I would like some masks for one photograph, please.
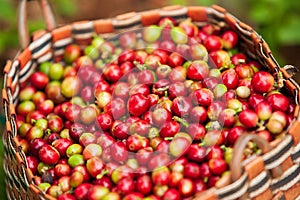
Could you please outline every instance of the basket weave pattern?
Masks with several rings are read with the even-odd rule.
[[[28,168],[25,155],[15,137],[17,133],[15,107],[18,101],[18,95],[21,87],[40,63],[51,60],[56,61],[61,60],[66,46],[72,43],[79,44],[82,48],[89,44],[95,34],[100,34],[104,37],[108,37],[119,32],[138,28],[157,23],[161,17],[170,16],[180,21],[190,17],[199,27],[209,23],[219,27],[228,27],[238,32],[241,47],[248,56],[258,61],[273,73],[278,82],[282,83],[294,97],[297,105],[293,122],[287,130],[286,137],[271,142],[272,150],[248,162],[243,167],[243,173],[236,181],[222,188],[213,188],[194,198],[211,200],[218,199],[236,199],[240,197],[252,199],[300,199],[300,116],[299,111],[300,89],[299,84],[292,78],[296,68],[289,66],[280,69],[268,46],[260,36],[249,26],[241,22],[224,9],[217,6],[207,7],[190,7],[173,6],[160,9],[136,13],[134,12],[121,15],[111,19],[104,19],[92,21],[82,21],[59,27],[51,31],[38,31],[32,37],[32,41],[26,49],[21,50],[13,61],[8,61],[4,69],[4,87],[2,91],[4,111],[6,116],[6,131],[4,135],[5,151],[4,169],[6,174],[7,192],[9,199],[55,199],[41,192],[33,182],[34,176]],[[280,177],[274,178],[269,171],[279,166],[283,171]]]

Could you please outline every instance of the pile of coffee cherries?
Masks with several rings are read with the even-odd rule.
[[[149,26],[142,29],[121,33],[111,38],[94,37],[90,45],[83,48],[73,44],[66,47],[63,59],[59,62],[47,62],[40,64],[20,91],[19,100],[16,110],[17,114],[18,141],[26,155],[27,163],[34,177],[34,182],[40,190],[60,200],[86,199],[120,200],[169,200],[192,199],[200,192],[217,185],[219,180],[228,175],[233,146],[241,134],[256,134],[270,141],[283,136],[293,117],[295,103],[281,92],[273,76],[254,60],[249,60],[239,47],[239,37],[233,30],[219,28],[209,24],[198,28],[189,18],[178,23],[172,18],[167,17],[161,19],[158,24]],[[260,152],[255,143],[250,142],[245,150],[244,157]]]

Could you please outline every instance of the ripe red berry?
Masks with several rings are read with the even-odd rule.
[[[264,71],[260,71],[256,73],[255,73],[252,79],[251,83],[254,90],[255,91],[259,93],[265,93],[270,92],[274,84],[274,77],[269,73]]]
[[[135,94],[131,96],[130,97],[127,103],[127,108],[130,114],[137,116],[139,116],[143,114],[147,111],[149,106],[149,102],[148,98],[141,94]]]

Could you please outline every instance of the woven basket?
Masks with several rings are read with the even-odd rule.
[[[269,143],[253,135],[243,135],[238,141],[234,148],[234,154],[231,166],[230,183],[222,183],[196,196],[195,199],[208,200],[222,199],[226,200],[237,199],[255,199],[260,200],[277,199],[285,200],[300,199],[300,116],[299,112],[300,86],[293,77],[297,71],[295,67],[288,65],[281,68],[274,58],[268,46],[261,37],[249,26],[238,20],[224,9],[218,6],[206,7],[197,6],[193,7],[172,6],[138,13],[134,12],[121,15],[114,18],[91,21],[81,21],[58,27],[55,27],[53,16],[46,0],[41,0],[41,4],[48,30],[39,30],[31,36],[30,42],[26,24],[26,0],[22,0],[20,5],[20,18],[19,29],[22,49],[12,61],[8,61],[4,69],[4,88],[2,92],[2,98],[6,120],[6,131],[3,135],[5,147],[4,169],[6,174],[6,182],[8,199],[55,199],[42,192],[33,182],[34,176],[28,168],[24,153],[16,138],[16,120],[15,107],[18,100],[18,96],[21,85],[26,82],[39,63],[50,60],[55,61],[61,60],[64,53],[64,47],[72,43],[76,43],[83,47],[90,43],[95,33],[105,37],[126,30],[138,28],[157,23],[161,17],[170,16],[179,21],[189,18],[198,25],[202,26],[208,23],[221,27],[228,27],[236,31],[239,35],[241,48],[248,57],[256,60],[271,72],[279,83],[295,98],[296,108],[293,121],[286,131],[286,136]],[[241,152],[249,140],[255,141],[262,150],[262,154],[246,161],[242,162]]]

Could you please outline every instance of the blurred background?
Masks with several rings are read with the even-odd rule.
[[[84,0],[49,0],[54,12],[58,24],[65,24],[74,21],[90,19],[109,18],[125,12],[136,11],[140,11],[158,8],[164,6],[177,4],[186,5],[196,5],[209,6],[213,4],[220,5],[239,19],[254,28],[266,41],[269,45],[275,57],[282,66],[286,64],[290,64],[300,67],[300,60],[298,56],[300,56],[300,0],[290,0],[286,1],[278,0],[245,0],[241,1],[233,0],[155,0]],[[20,48],[19,43],[17,29],[17,17],[18,0],[0,0],[0,66],[2,71],[7,59],[13,59]],[[28,4],[28,24],[30,32],[36,30],[45,28],[41,11],[37,1],[30,1]],[[4,176],[2,168],[3,144],[0,142],[0,199],[6,199],[5,195]],[[4,127],[5,119],[1,111],[1,130],[4,131]],[[2,84],[2,76],[0,76],[1,86]]]

